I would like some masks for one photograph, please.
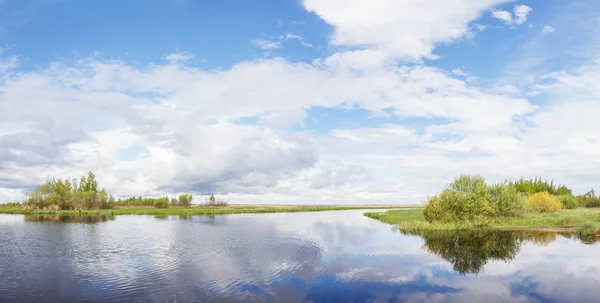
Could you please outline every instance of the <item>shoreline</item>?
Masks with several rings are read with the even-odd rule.
[[[364,215],[372,219],[378,220],[383,223],[394,225],[394,227],[402,231],[412,231],[416,232],[433,231],[487,230],[524,231],[556,232],[562,232],[575,233],[580,225],[589,222],[600,224],[600,209],[583,209],[563,210],[553,213],[529,213],[520,217],[495,218],[479,222],[427,222],[424,217],[421,209],[412,209],[410,210],[391,210],[384,212],[366,212]],[[595,234],[600,236],[600,231]]]
[[[83,210],[66,210],[36,209],[4,208],[0,206],[0,214],[16,214],[31,215],[35,214],[64,215],[170,215],[214,215],[237,214],[266,213],[299,212],[333,211],[342,210],[372,210],[407,209],[422,208],[422,206],[416,205],[315,205],[294,205],[236,204],[225,206],[193,206],[188,208],[180,207],[174,207],[163,209],[157,208],[128,206],[109,209]]]

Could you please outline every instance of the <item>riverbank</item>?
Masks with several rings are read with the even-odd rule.
[[[0,207],[0,214],[62,214],[66,215],[73,214],[98,215],[210,215],[233,214],[256,213],[302,212],[326,211],[343,210],[364,210],[387,209],[402,209],[420,207],[413,205],[229,205],[224,207],[204,206],[193,206],[188,208],[178,207],[174,207],[163,209],[144,207],[117,207],[112,209],[90,210],[48,210],[34,209],[6,208]]]
[[[573,232],[577,231],[578,227],[593,224],[600,226],[600,209],[582,209],[562,210],[552,213],[528,213],[519,217],[508,217],[485,220],[480,222],[452,222],[448,223],[434,222],[431,223],[426,221],[422,209],[409,209],[405,210],[392,210],[385,212],[368,212],[363,215],[389,224],[394,224],[399,229],[405,231],[437,231],[460,230],[490,229],[505,230],[529,230],[548,231]]]

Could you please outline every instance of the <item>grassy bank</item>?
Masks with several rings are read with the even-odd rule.
[[[414,207],[415,206],[397,205],[354,205],[350,206],[328,205],[230,205],[223,207],[201,207],[179,208],[174,207],[163,209],[143,207],[127,207],[110,209],[92,210],[41,210],[39,209],[31,210],[16,208],[4,208],[0,207],[0,214],[64,214],[107,215],[209,215],[232,214],[255,213],[301,212],[345,210],[379,209],[402,208]]]
[[[366,212],[365,216],[387,223],[397,225],[397,228],[404,231],[432,231],[455,230],[494,229],[511,230],[542,230],[575,231],[580,225],[585,225],[588,233],[589,231],[589,226],[600,226],[600,209],[584,209],[562,210],[552,213],[527,213],[522,216],[516,217],[507,217],[483,220],[478,222],[463,221],[446,223],[444,222],[426,222],[422,209],[408,209],[406,210],[393,210],[378,213],[374,212]]]

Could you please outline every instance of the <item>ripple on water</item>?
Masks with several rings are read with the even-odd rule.
[[[423,244],[421,238],[392,233],[389,226],[366,221],[359,212],[341,213],[247,215],[157,219],[145,216],[124,216],[112,221],[95,224],[63,224],[27,223],[2,225],[0,235],[0,302],[11,301],[23,302],[38,301],[42,298],[49,301],[194,302],[269,302],[335,301],[342,302],[376,300],[389,301],[391,294],[417,294],[414,298],[439,297],[448,302],[462,302],[451,293],[467,292],[474,285],[480,288],[462,299],[481,299],[473,295],[490,293],[498,289],[509,293],[516,290],[525,303],[530,292],[542,299],[541,290],[548,291],[561,302],[591,302],[583,294],[594,293],[600,280],[593,274],[600,271],[596,261],[599,247],[561,238],[542,247],[524,246],[510,258],[521,258],[505,267],[499,277],[479,276],[462,277],[452,269],[452,262],[461,255],[465,260],[489,256],[468,250],[470,246],[454,247],[452,240],[444,243],[432,252],[420,248]],[[548,276],[563,277],[559,273],[569,272],[567,264],[582,271],[569,274],[557,284],[543,278]],[[523,284],[522,276],[526,276],[532,289],[510,289],[511,285]],[[494,269],[503,266],[503,260],[495,260]],[[491,285],[490,290],[476,285]],[[538,276],[532,268],[544,273]]]

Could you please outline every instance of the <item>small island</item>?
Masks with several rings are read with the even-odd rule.
[[[534,230],[543,231],[574,232],[581,235],[600,237],[600,199],[593,190],[581,195],[573,195],[572,190],[563,185],[556,185],[540,178],[532,179],[508,180],[498,184],[487,184],[482,176],[476,175],[460,175],[440,193],[428,198],[423,209],[395,210],[377,213],[371,212],[364,215],[393,225],[399,230],[405,232],[451,231],[489,229],[506,230]]]

